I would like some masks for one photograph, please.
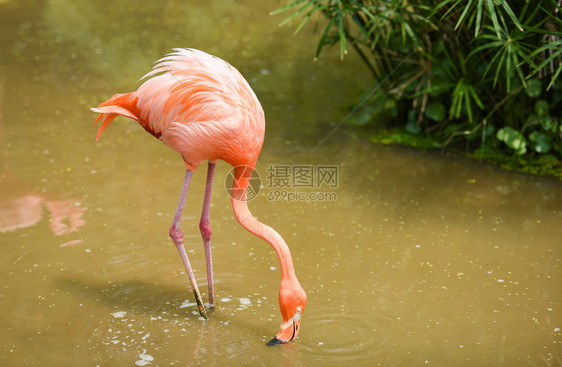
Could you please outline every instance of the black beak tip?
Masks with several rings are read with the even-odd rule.
[[[274,338],[267,342],[266,344],[267,346],[271,346],[281,344],[286,344],[287,342],[281,340],[275,337]]]

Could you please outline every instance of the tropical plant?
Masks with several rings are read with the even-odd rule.
[[[540,158],[543,163],[559,162],[562,157],[562,84],[558,79],[562,69],[562,0],[512,1],[498,0],[295,0],[273,13],[292,11],[282,24],[301,19],[294,33],[297,33],[313,18],[319,35],[315,58],[330,46],[338,45],[339,56],[343,59],[351,46],[363,61],[381,89],[371,88],[364,104],[351,122],[360,125],[373,125],[383,116],[387,116],[386,127],[401,126],[410,134],[423,136],[441,147],[460,146],[481,156],[489,156],[504,151],[520,157]],[[385,111],[384,106],[390,106],[391,111]]]

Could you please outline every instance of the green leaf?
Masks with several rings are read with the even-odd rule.
[[[495,6],[492,0],[486,0],[486,4],[488,9],[488,12],[493,24],[493,28],[498,38],[502,38],[500,34],[502,29],[499,23],[495,9]]]
[[[300,4],[308,0],[296,0],[283,7],[277,9],[271,12],[270,15],[273,15],[278,14],[292,8],[296,7]]]
[[[499,59],[495,74],[494,76],[493,87],[495,87],[499,76],[499,74],[502,68],[502,66],[506,57],[506,53],[502,51],[501,55],[500,59]],[[490,68],[492,64],[494,62],[492,61],[489,66]],[[498,55],[500,54],[499,52]]]
[[[549,109],[549,105],[547,101],[543,100],[540,100],[535,103],[534,109],[538,116],[544,116],[548,114]]]
[[[540,80],[536,79],[530,79],[527,83],[527,87],[525,88],[526,94],[533,98],[534,98],[538,97],[541,93],[542,89],[542,86]]]
[[[428,118],[437,122],[441,122],[444,121],[445,117],[445,109],[444,105],[440,102],[435,102],[427,105],[424,112],[424,115]]]
[[[533,57],[541,53],[546,50],[551,50],[560,52],[560,46],[562,46],[562,40],[558,40],[544,45],[534,50],[534,51],[528,56]],[[553,56],[550,56],[549,58],[544,61],[544,65],[541,66],[541,67],[549,63]]]
[[[338,18],[339,18],[338,22],[339,27],[339,31],[340,51],[340,58],[343,60],[345,54],[347,54],[346,43],[346,34],[343,16],[340,14]]]
[[[327,38],[330,30],[334,23],[335,23],[336,19],[334,16],[327,25],[318,43],[318,44],[315,57],[316,57],[317,59],[320,54],[323,47],[324,46],[328,43]]]
[[[414,121],[410,121],[406,124],[405,128],[408,133],[416,135],[420,133],[421,131],[421,126]]]
[[[562,70],[562,62],[558,67],[557,71],[554,74],[551,80],[551,81],[547,87],[547,90],[551,90],[550,89],[557,79]]]
[[[477,16],[475,30],[474,36],[476,37],[478,34],[480,28],[482,15],[482,7],[483,1],[481,0],[478,3],[477,12]]]
[[[518,131],[510,127],[505,127],[497,131],[496,136],[498,140],[502,141],[509,147],[514,150],[516,154],[521,155],[526,153],[526,148],[527,142],[524,136]]]
[[[505,0],[495,0],[497,1],[501,4],[505,12],[506,12],[513,22],[522,33],[524,30],[516,16],[508,4]]]
[[[462,23],[467,15],[469,11],[472,6],[473,0],[469,0],[468,4],[466,4],[464,9],[457,23],[456,24],[454,29],[457,30],[458,28]],[[478,0],[481,1],[483,0]],[[458,5],[458,2],[457,3]]]
[[[562,40],[559,40],[551,42],[536,49],[531,53],[529,55],[530,59],[548,50],[549,55],[550,56],[543,60],[541,64],[537,65],[532,65],[534,70],[528,77],[535,74],[562,56]],[[557,79],[559,75],[562,70],[562,64],[560,64],[555,72],[552,77],[550,82],[547,87],[547,90],[549,90]]]
[[[475,90],[473,86],[469,86],[468,90],[470,94],[480,109],[484,109],[484,106],[478,95]]]
[[[556,134],[558,129],[558,122],[550,116],[546,114],[546,116],[538,118],[543,130]]]
[[[295,30],[293,33],[294,35],[298,34],[308,21],[315,12],[325,9],[326,8],[321,6],[317,6],[308,11],[299,25]]]
[[[299,15],[301,13],[312,4],[306,3],[308,4],[303,5],[300,9],[296,10],[295,12],[285,19],[278,25],[281,26],[282,26],[288,23],[293,19]]]
[[[549,150],[550,152],[551,146],[551,136],[535,131],[529,135],[529,139],[534,143],[533,146],[534,150],[539,153],[548,153]]]
[[[408,95],[408,98],[415,98],[421,96],[426,93],[434,97],[447,92],[451,92],[449,90],[457,84],[452,83],[444,82],[436,85],[434,85],[428,88],[423,89],[411,95]]]
[[[419,44],[419,41],[417,36],[416,35],[416,34],[409,24],[405,21],[403,23],[404,31],[408,34],[415,44]],[[405,38],[403,42],[405,43]]]

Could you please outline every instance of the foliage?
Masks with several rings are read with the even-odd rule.
[[[463,146],[469,152],[484,157],[500,153],[532,159],[542,156],[545,163],[559,162],[562,157],[562,83],[557,79],[562,71],[562,12],[560,0],[515,1],[499,0],[295,0],[275,12],[293,12],[282,24],[300,18],[296,33],[313,18],[320,33],[316,57],[329,46],[336,45],[342,60],[350,46],[360,56],[382,91],[370,96],[350,123],[372,126],[383,121],[387,128],[397,124],[407,133],[440,142],[443,148]]]

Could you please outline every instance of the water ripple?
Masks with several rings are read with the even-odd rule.
[[[381,354],[388,350],[391,346],[388,339],[377,333],[375,324],[372,316],[354,312],[355,313],[339,314],[307,315],[306,320],[307,337],[301,340],[301,351],[318,360],[347,361],[364,358],[365,354]]]

